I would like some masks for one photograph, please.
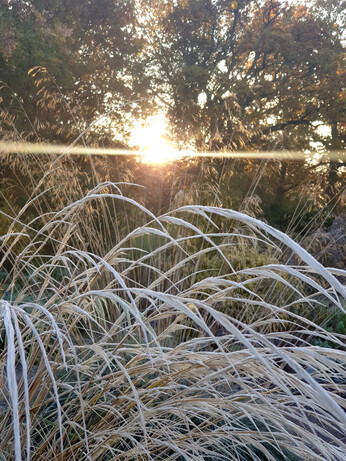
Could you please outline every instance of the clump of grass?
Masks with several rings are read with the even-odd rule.
[[[7,459],[150,460],[174,459],[179,460],[342,460],[345,452],[346,366],[345,335],[328,329],[314,318],[313,312],[345,313],[345,289],[339,279],[346,273],[339,269],[327,269],[284,233],[246,214],[223,208],[189,205],[157,217],[128,197],[123,196],[118,186],[106,183],[59,211],[35,217],[32,222],[25,224],[24,213],[13,219],[13,226],[1,239],[2,266],[13,254],[12,247],[22,241],[21,253],[15,255],[11,269],[3,276],[0,306],[2,344],[0,354],[0,454]],[[138,215],[138,226],[120,228],[107,211],[118,201]],[[243,250],[245,255],[258,251],[257,265],[238,263]],[[90,210],[97,211],[98,229],[85,218]],[[115,245],[105,245],[102,238],[116,233]],[[296,266],[287,265],[287,251],[295,254]],[[330,347],[317,346],[326,341]]]

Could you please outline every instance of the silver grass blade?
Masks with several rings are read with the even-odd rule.
[[[16,334],[17,339],[21,365],[22,367],[22,375],[24,387],[24,403],[25,407],[26,427],[26,454],[27,461],[31,459],[30,453],[31,447],[31,428],[30,405],[29,389],[27,359],[26,359],[24,345],[22,339],[21,331],[19,323],[16,315],[14,311],[12,311],[12,317]]]
[[[12,407],[13,430],[14,436],[14,453],[16,461],[22,461],[21,450],[21,436],[19,420],[18,386],[16,376],[16,354],[14,330],[11,317],[11,305],[5,301],[0,301],[0,315],[3,319],[7,338],[7,364],[6,368],[8,388],[10,395]]]

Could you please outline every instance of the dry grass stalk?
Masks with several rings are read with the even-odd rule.
[[[57,213],[44,216],[41,228],[36,221],[26,225],[21,215],[0,242],[4,256],[2,262],[13,253],[16,244],[21,240],[23,249],[17,254],[12,270],[3,281],[0,305],[1,346],[0,359],[0,455],[7,459],[150,460],[172,459],[181,460],[342,460],[346,449],[346,369],[345,336],[328,331],[315,321],[314,312],[318,309],[345,311],[345,287],[339,282],[345,271],[327,269],[284,233],[246,214],[216,207],[186,206],[159,217],[120,193],[118,186],[106,183]],[[99,247],[104,253],[89,250],[102,235],[95,235],[90,223],[78,220],[91,208],[114,201],[121,201],[134,208],[146,223],[119,235],[118,242],[106,251],[105,241]],[[266,264],[238,268],[234,261],[237,253],[249,250],[270,255]],[[279,245],[293,252],[302,264],[293,267],[283,264],[276,252]],[[317,346],[313,338],[323,338],[331,347]],[[104,225],[111,229],[118,225],[108,220]],[[219,233],[217,223],[221,221],[223,230]]]

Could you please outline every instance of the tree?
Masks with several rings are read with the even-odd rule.
[[[277,132],[283,132],[288,128],[305,127],[304,136],[300,132],[299,141],[305,147],[303,137],[310,139],[314,131],[313,122],[327,123],[329,106],[336,101],[335,96],[340,94],[342,87],[341,75],[337,78],[341,63],[342,49],[338,27],[331,17],[327,20],[321,8],[291,5],[273,0],[259,1],[188,0],[181,2],[161,2],[154,7],[155,16],[148,17],[147,39],[150,70],[156,77],[153,83],[161,100],[167,100],[168,112],[176,132],[183,136],[178,126],[183,126],[187,138],[193,136],[198,146],[211,148],[268,147]],[[143,2],[147,7],[154,2]]]
[[[136,61],[140,43],[135,34],[136,21],[133,0],[118,2],[111,0],[91,0],[84,2],[73,0],[48,0],[12,1],[0,0],[0,19],[6,26],[2,31],[1,42],[6,41],[7,45],[0,53],[0,80],[4,82],[1,94],[2,100],[3,116],[12,121],[18,132],[33,139],[39,139],[69,142],[101,116],[114,109],[114,113],[109,116],[106,123],[98,127],[98,132],[107,133],[107,125],[119,128],[119,139],[126,126],[121,120],[126,118],[126,110],[115,110],[127,102],[132,101],[141,97],[141,79],[136,77],[140,70]],[[128,106],[127,112],[140,111],[140,108]]]

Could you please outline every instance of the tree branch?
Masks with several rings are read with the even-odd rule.
[[[310,125],[311,121],[305,119],[305,118],[301,118],[303,119],[291,120],[286,122],[282,122],[262,130],[263,135],[278,131],[284,130],[287,126],[289,126]]]

